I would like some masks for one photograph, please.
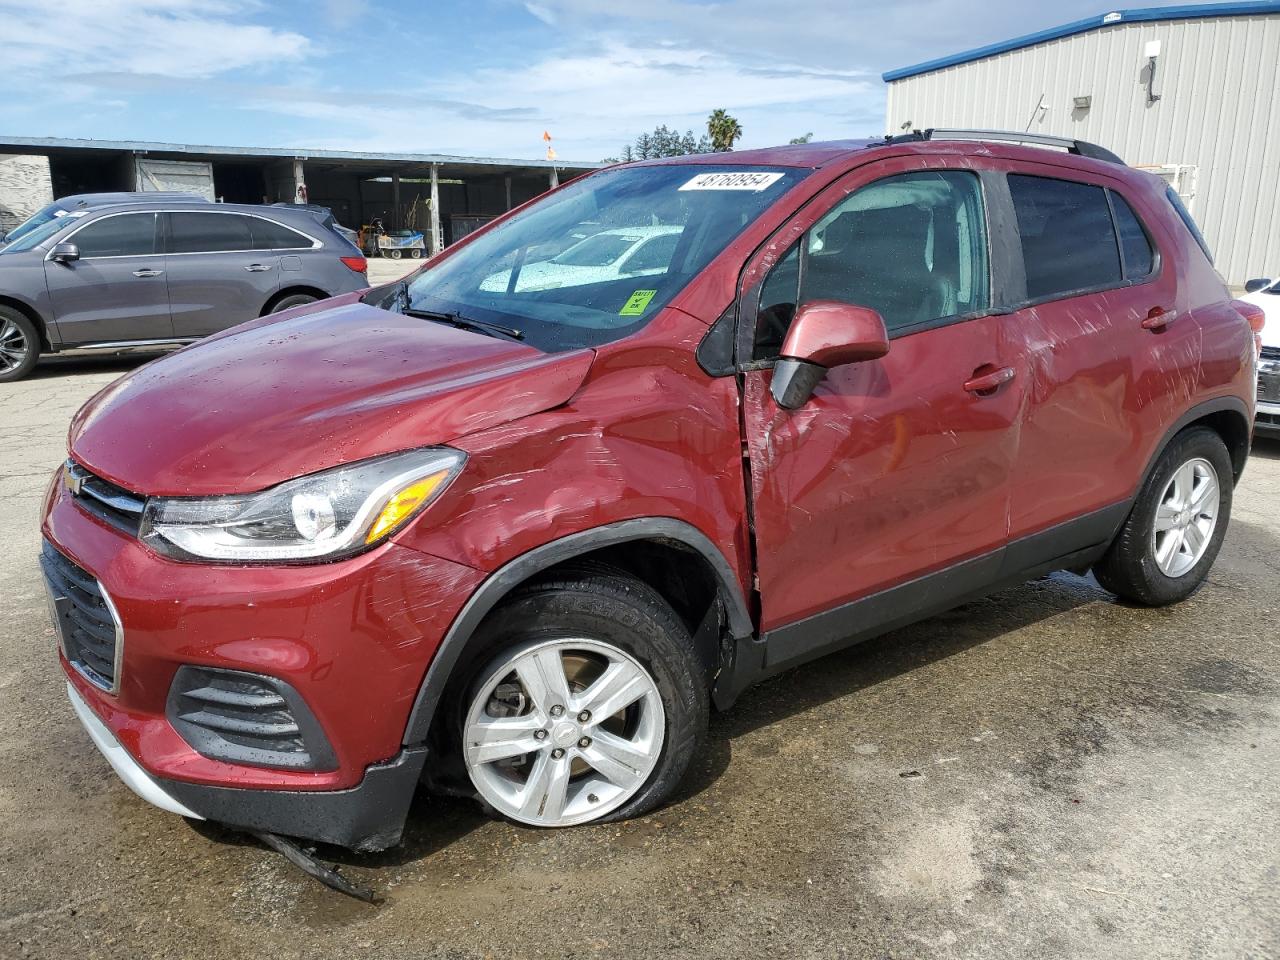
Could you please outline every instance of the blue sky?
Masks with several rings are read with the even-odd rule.
[[[820,140],[882,133],[884,101],[881,71],[1115,9],[1084,0],[1061,0],[1053,5],[1014,0],[741,0],[715,3],[696,0],[451,0],[265,2],[258,0],[60,0],[51,4],[0,0],[0,52],[6,91],[0,102],[0,132],[10,135],[152,140],[227,145],[437,152],[527,158],[542,156],[542,131],[549,130],[562,160],[599,160],[658,123],[701,131],[710,109],[723,106],[740,119],[745,131],[741,146],[763,146],[811,131]]]

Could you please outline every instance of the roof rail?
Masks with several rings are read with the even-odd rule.
[[[1073,154],[1112,163],[1125,165],[1120,157],[1103,147],[1086,141],[1029,132],[971,129],[930,128],[922,131],[917,130],[909,134],[885,138],[889,142],[940,140],[995,141],[1051,147],[1061,149]]]

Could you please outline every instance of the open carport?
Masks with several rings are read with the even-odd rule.
[[[387,154],[346,151],[191,145],[152,142],[0,137],[0,161],[10,173],[0,176],[0,214],[14,221],[0,224],[0,229],[9,228],[54,198],[80,193],[132,190],[192,189],[222,201],[240,203],[311,202],[329,207],[342,225],[355,228],[380,217],[387,229],[416,229],[427,235],[433,253],[466,235],[478,226],[556,185],[559,181],[595,168],[599,164],[457,156],[428,153]]]

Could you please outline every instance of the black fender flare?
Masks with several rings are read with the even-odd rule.
[[[457,661],[473,633],[487,614],[514,588],[545,569],[603,547],[639,540],[673,540],[700,555],[715,573],[731,636],[735,639],[753,636],[754,626],[743,593],[725,556],[706,535],[687,522],[666,517],[645,517],[616,522],[576,533],[544,544],[516,557],[489,575],[474,591],[455,618],[431,661],[412,708],[403,739],[405,745],[421,744],[427,740],[437,705],[442,697]]]
[[[1218,413],[1234,413],[1239,416],[1246,436],[1250,436],[1253,428],[1253,422],[1247,404],[1237,395],[1225,395],[1196,404],[1181,415],[1164,434],[1149,460],[1131,497],[1131,505],[1141,493],[1165,451],[1176,435],[1193,423]],[[1234,452],[1229,450],[1238,479],[1248,455],[1248,446],[1246,442],[1244,455],[1237,465]]]

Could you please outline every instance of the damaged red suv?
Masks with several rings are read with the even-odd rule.
[[[121,777],[145,799],[181,815],[368,850],[396,844],[417,786],[477,796],[494,813],[531,826],[562,826],[635,816],[670,798],[703,739],[712,705],[725,710],[749,683],[1050,569],[1093,570],[1102,586],[1136,604],[1171,604],[1195,590],[1217,555],[1250,442],[1257,352],[1248,314],[1230,298],[1189,218],[1160,180],[1087,143],[1012,144],[990,136],[934,133],[876,142],[845,142],[670,159],[604,169],[563,186],[459,242],[405,282],[255,320],[143,367],[104,389],[78,413],[44,509],[42,558],[73,708]]]

